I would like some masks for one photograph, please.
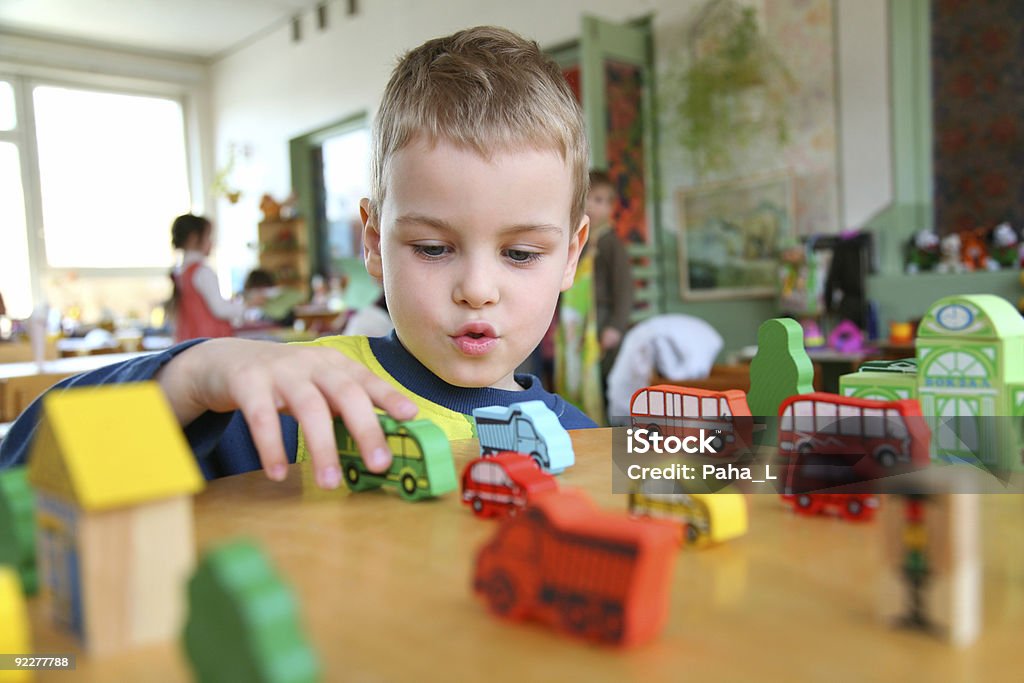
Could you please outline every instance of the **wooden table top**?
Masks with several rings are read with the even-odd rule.
[[[984,600],[982,636],[974,645],[958,651],[920,634],[895,630],[879,620],[875,587],[881,574],[882,550],[879,525],[795,516],[775,495],[750,496],[750,531],[746,537],[706,550],[680,549],[668,623],[661,637],[637,650],[619,651],[574,640],[539,625],[511,623],[494,618],[469,589],[475,552],[495,530],[495,522],[475,518],[454,493],[440,500],[409,504],[389,490],[351,495],[344,488],[328,493],[315,488],[309,468],[293,465],[286,482],[275,485],[258,472],[214,481],[195,500],[199,550],[240,535],[256,539],[297,594],[303,621],[328,681],[521,681],[544,680],[633,681],[999,681],[1020,680],[1024,626],[1024,544],[1020,543],[1024,496],[982,495]],[[39,681],[186,681],[192,679],[177,641],[102,659],[79,658],[76,672],[40,672]],[[624,496],[611,494],[610,429],[572,432],[578,464],[560,477],[560,485],[585,488],[601,506],[625,510]],[[45,624],[38,599],[30,602],[37,653],[78,652],[70,637]],[[477,453],[475,440],[453,443],[458,470]]]

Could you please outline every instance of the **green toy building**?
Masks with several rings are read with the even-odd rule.
[[[1005,471],[1024,471],[1021,438],[1024,414],[1024,319],[1007,300],[994,295],[947,296],[933,304],[919,325],[916,346],[916,372],[911,372],[906,361],[896,361],[894,365],[866,364],[859,372],[842,376],[840,386],[842,395],[889,400],[900,398],[918,399],[932,430],[931,457],[945,461],[966,461]]]
[[[840,394],[845,397],[849,397],[888,401],[917,398],[917,366],[916,359],[905,359],[893,361],[869,361],[860,366],[857,372],[840,376]]]

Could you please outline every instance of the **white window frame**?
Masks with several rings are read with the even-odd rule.
[[[13,131],[0,131],[0,141],[14,142],[18,150],[24,195],[32,306],[46,300],[43,283],[49,279],[65,277],[73,273],[83,282],[91,278],[133,278],[167,276],[168,267],[123,268],[51,267],[47,259],[42,218],[42,202],[32,89],[38,86],[49,86],[106,93],[168,99],[178,102],[182,110],[187,180],[192,211],[201,214],[208,197],[204,189],[204,178],[212,176],[203,170],[212,167],[212,153],[202,154],[201,115],[200,83],[166,82],[140,78],[70,72],[65,70],[4,63],[0,68],[0,78],[10,83],[14,92],[17,124]],[[170,241],[170,224],[174,217],[170,216],[167,223],[168,237]]]

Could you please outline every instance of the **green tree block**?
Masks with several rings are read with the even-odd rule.
[[[236,541],[215,549],[206,554],[189,583],[188,589],[189,609],[183,637],[184,647],[198,683],[304,683],[320,680],[318,661],[299,624],[296,603],[291,591],[279,578],[260,549],[249,541]]]
[[[38,588],[35,559],[34,506],[34,494],[27,478],[27,467],[22,466],[0,472],[0,563],[16,567],[25,595],[34,595]]]
[[[781,403],[788,397],[813,391],[813,366],[803,346],[803,329],[797,321],[787,318],[769,319],[761,324],[758,331],[758,350],[751,362],[750,375],[751,384],[747,399],[752,415],[756,418],[767,418],[768,429],[756,433],[755,440],[759,443],[770,443],[776,439],[775,419]]]

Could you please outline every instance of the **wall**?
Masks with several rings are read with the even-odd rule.
[[[945,296],[986,293],[1001,296],[1016,305],[1019,298],[1024,296],[1024,289],[1021,285],[1019,270],[950,274],[924,273],[910,276],[900,274],[888,275],[880,274],[868,279],[868,297],[879,303],[879,320],[883,331],[888,329],[889,322],[910,320],[922,317],[931,304]]]
[[[507,3],[448,0],[445,12],[437,12],[434,5],[406,0],[383,0],[361,4],[358,17],[342,17],[340,3],[330,3],[331,20],[327,31],[317,32],[309,15],[303,16],[303,41],[292,44],[289,28],[282,28],[212,65],[212,103],[219,163],[223,163],[231,143],[249,150],[235,175],[244,195],[238,204],[217,203],[223,260],[245,265],[256,259],[248,244],[254,242],[260,194],[267,191],[281,198],[290,192],[288,140],[364,110],[372,115],[397,56],[425,40],[468,26],[491,23],[506,26],[551,47],[578,38],[581,14],[587,12],[616,22],[652,13],[655,45],[661,64],[678,46],[679,29],[704,2],[700,0],[603,0]],[[838,54],[838,120],[852,122],[842,133],[838,191],[843,225],[855,225],[888,202],[888,153],[885,0],[837,0],[836,27],[842,47]],[[774,305],[766,299],[683,304],[676,297],[670,308],[707,318],[722,332],[729,350],[754,342],[758,322],[774,313]],[[675,252],[675,209],[666,191],[661,196],[667,271],[665,287],[678,289]],[[670,150],[662,151],[662,178],[673,176],[670,169],[686,162]],[[221,277],[239,279],[245,268],[222,268]],[[763,11],[764,0],[749,2]],[[675,186],[667,180],[662,188]]]
[[[886,207],[892,199],[891,148],[889,130],[890,125],[888,0],[840,0],[836,5],[838,93],[839,103],[839,136],[842,215],[845,228],[863,227],[868,219]]]

